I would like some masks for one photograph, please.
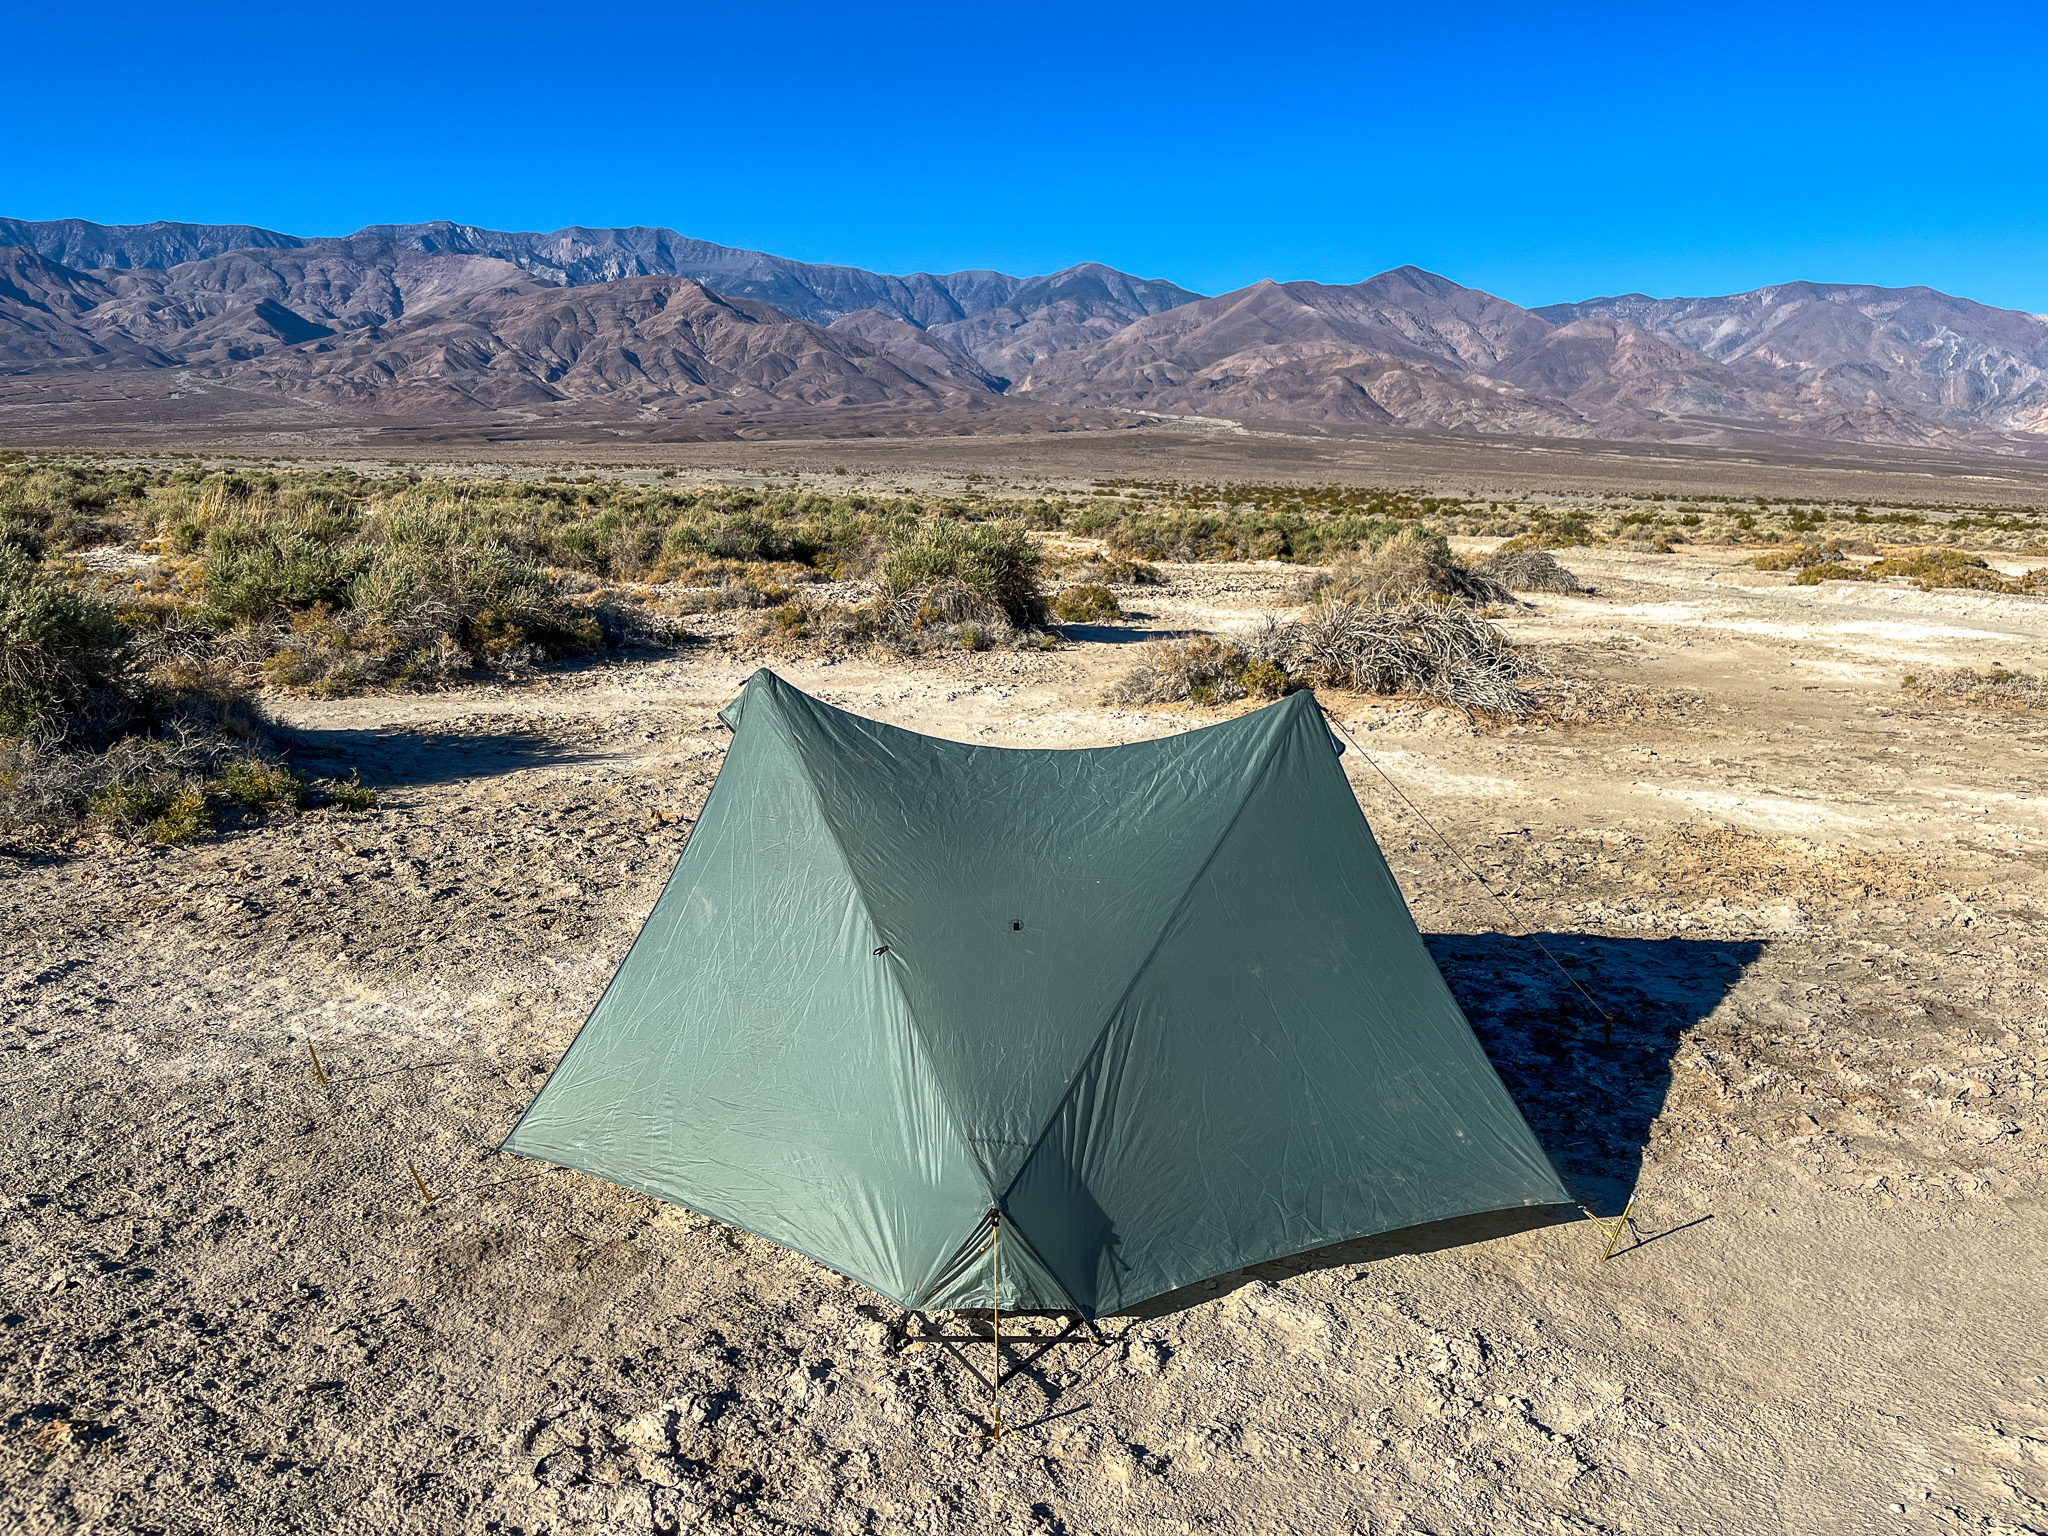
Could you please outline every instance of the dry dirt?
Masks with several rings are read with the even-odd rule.
[[[0,1527],[25,1531],[1759,1532],[2048,1531],[2048,1389],[2043,1369],[2043,971],[2048,962],[2048,719],[1933,707],[1900,690],[1901,674],[1957,664],[2048,670],[2048,601],[1873,585],[1795,586],[1718,556],[1568,552],[1596,596],[1542,599],[1508,623],[1569,685],[1568,722],[1497,731],[1406,703],[1333,700],[1362,747],[1344,760],[1447,976],[1567,1179],[1604,1215],[1633,1191],[1636,1225],[1607,1264],[1591,1222],[1470,1222],[1367,1241],[1220,1279],[1107,1323],[1109,1350],[1061,1349],[1005,1388],[1007,1437],[984,1443],[985,1392],[939,1349],[889,1350],[890,1306],[809,1261],[680,1209],[491,1151],[572,1034],[656,896],[729,739],[712,717],[751,665],[714,646],[464,693],[279,705],[311,772],[358,767],[385,795],[377,813],[318,812],[171,852],[111,846],[0,864],[0,1074],[9,1110],[0,1127]],[[788,662],[784,675],[838,704],[921,730],[993,743],[1079,745],[1187,729],[1215,714],[1097,705],[1137,634],[1246,624],[1296,589],[1294,570],[1171,566],[1172,586],[1124,593],[1145,618],[1054,652],[909,664]],[[1505,912],[1419,819],[1425,814],[1512,908]]]

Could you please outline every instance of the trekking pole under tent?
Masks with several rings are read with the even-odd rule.
[[[1000,1316],[1000,1230],[1001,1218],[999,1209],[992,1213],[992,1290],[993,1362],[991,1400],[992,1441],[1000,1441],[1002,1434],[1000,1395],[1002,1368]]]

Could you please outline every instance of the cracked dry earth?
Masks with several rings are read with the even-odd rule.
[[[1915,703],[1899,674],[1959,662],[2040,668],[2048,656],[2048,603],[1975,594],[1790,584],[1708,556],[1572,552],[1597,596],[1543,599],[1508,622],[1568,682],[1576,724],[1476,732],[1460,717],[1396,701],[1332,700],[1363,748],[1344,760],[1449,980],[1567,1180],[1603,1215],[1634,1190],[1636,1231],[1601,1265],[1605,1234],[1585,1220],[1476,1220],[1355,1243],[1207,1283],[1107,1323],[1110,1349],[1059,1349],[1005,1387],[1007,1437],[985,1444],[986,1392],[939,1349],[891,1350],[888,1305],[809,1261],[684,1210],[492,1153],[621,957],[681,846],[728,740],[712,716],[751,666],[711,646],[501,689],[278,706],[312,772],[358,766],[385,807],[249,827],[178,852],[102,846],[5,862],[0,1152],[0,1527],[29,1532],[898,1532],[2036,1532],[2048,1530],[2041,1097],[2048,721]],[[840,704],[923,730],[994,743],[1080,745],[1190,728],[1214,714],[1106,709],[1094,701],[1130,654],[1095,629],[1061,652],[902,665],[790,659],[785,675]],[[1297,572],[1242,566],[1174,568],[1129,631],[1240,626],[1297,591]],[[1421,821],[1425,814],[1513,907],[1510,919]]]

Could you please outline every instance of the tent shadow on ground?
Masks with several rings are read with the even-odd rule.
[[[1763,947],[1760,942],[1543,933],[1528,937],[1484,933],[1425,935],[1426,943],[1510,1093],[1572,1192],[1599,1215],[1615,1215],[1634,1186],[1648,1135],[1668,1089],[1671,1059],[1685,1033],[1712,1011]],[[1583,1217],[1567,1206],[1482,1213],[1379,1234],[1255,1265],[1154,1298],[1120,1315],[1135,1320],[1157,1318],[1218,1298],[1255,1280],[1274,1282],[1314,1270],[1371,1263],[1402,1255],[1433,1253]],[[1544,955],[1546,948],[1593,1000],[1589,1002]]]
[[[285,729],[277,733],[289,759],[305,772],[322,777],[345,777],[355,771],[364,783],[377,787],[438,784],[503,775],[546,766],[601,763],[614,760],[612,754],[577,749],[534,732],[512,731],[486,734],[399,730],[393,729]]]

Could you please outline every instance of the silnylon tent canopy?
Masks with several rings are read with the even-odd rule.
[[[722,714],[735,736],[696,830],[634,945],[564,1058],[504,1146],[690,1207],[804,1253],[910,1309],[986,1306],[992,1299],[986,1234],[1000,1210],[1002,1308],[1107,1314],[1201,1279],[1338,1241],[1453,1216],[1569,1199],[1434,966],[1358,806],[1312,694],[1177,736],[1100,749],[1008,750],[928,737],[831,708],[762,669]]]

